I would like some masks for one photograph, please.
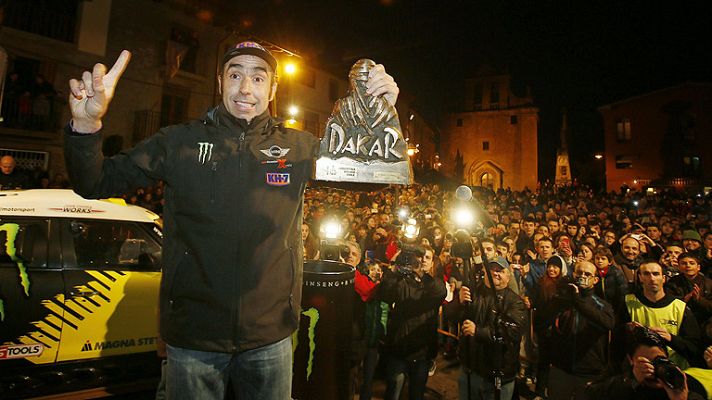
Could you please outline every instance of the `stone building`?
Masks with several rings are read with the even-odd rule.
[[[520,97],[512,92],[510,76],[483,69],[473,78],[465,81],[465,94],[462,111],[447,113],[442,124],[441,145],[442,171],[469,185],[487,187],[495,190],[508,187],[519,191],[525,187],[534,188],[537,184],[537,167],[538,108],[533,105],[533,99],[528,93]]]
[[[648,187],[712,187],[712,168],[708,168],[712,155],[712,83],[690,82],[643,94],[599,107],[603,120],[605,140],[604,160],[607,190],[617,190],[623,185],[639,190]]]

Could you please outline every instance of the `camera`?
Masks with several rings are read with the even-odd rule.
[[[414,268],[420,267],[422,261],[421,260],[425,252],[422,247],[412,244],[401,243],[400,247],[401,251],[399,255],[396,257],[395,264],[397,268],[397,271],[403,274],[407,274],[412,273]]]
[[[667,387],[673,390],[678,390],[684,388],[685,384],[685,378],[682,371],[670,359],[663,357],[656,357],[652,362],[655,377],[659,378]]]
[[[340,261],[347,258],[349,253],[349,247],[340,240],[335,240],[326,240],[322,241],[320,250],[321,258],[322,260],[333,261]]]

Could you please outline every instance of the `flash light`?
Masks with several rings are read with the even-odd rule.
[[[473,225],[475,217],[473,210],[469,208],[464,207],[455,210],[453,214],[453,219],[455,222],[456,226],[465,228]]]
[[[320,229],[323,238],[328,239],[336,239],[340,237],[342,230],[342,226],[338,221],[334,220],[327,220],[321,225]]]
[[[419,227],[416,220],[412,218],[409,218],[403,226],[403,230],[404,234],[405,237],[412,240],[413,239],[417,238],[419,233]]]

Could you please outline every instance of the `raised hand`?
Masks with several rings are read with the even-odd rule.
[[[114,94],[118,81],[126,68],[131,57],[131,52],[123,50],[115,63],[107,73],[104,64],[96,64],[91,72],[87,71],[83,72],[81,80],[73,79],[69,81],[70,90],[69,101],[72,118],[72,124],[75,131],[86,133],[92,133],[98,131],[101,127],[101,119],[105,115]]]
[[[367,93],[376,97],[382,95],[390,104],[394,106],[396,102],[399,93],[399,89],[392,76],[386,73],[384,66],[382,64],[378,64],[370,70],[367,82],[366,81]]]

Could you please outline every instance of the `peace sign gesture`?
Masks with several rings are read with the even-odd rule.
[[[126,68],[131,57],[131,52],[123,50],[115,63],[107,74],[105,65],[99,63],[95,65],[92,72],[84,71],[81,80],[73,79],[69,80],[70,92],[69,101],[72,118],[72,124],[75,131],[86,133],[92,133],[98,131],[101,127],[101,119],[106,112],[113,97],[117,83]]]

